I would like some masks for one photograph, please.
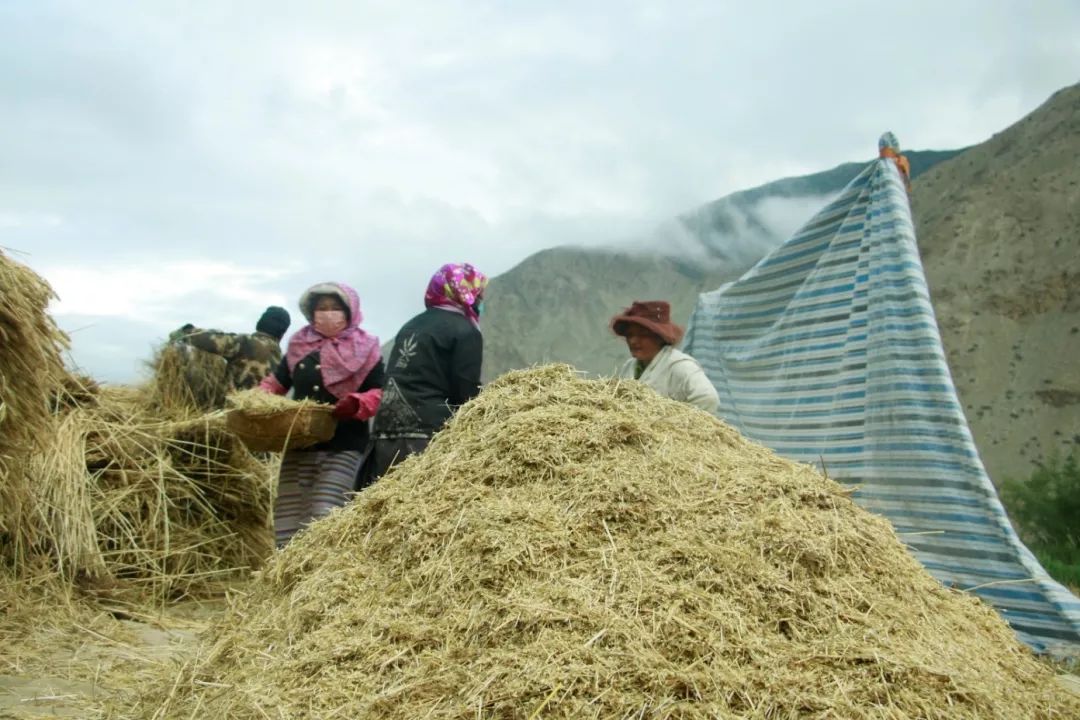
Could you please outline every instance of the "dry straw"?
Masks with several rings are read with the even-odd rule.
[[[16,502],[10,493],[15,492],[8,475],[31,448],[39,446],[49,420],[48,400],[65,374],[61,354],[68,345],[67,337],[59,330],[47,312],[47,306],[55,294],[46,282],[27,267],[11,259],[0,250],[0,503]],[[0,533],[11,530],[3,525],[4,515],[0,512]]]
[[[290,449],[307,447],[331,439],[338,424],[332,416],[333,405],[304,400],[298,401],[268,393],[258,389],[251,389],[230,394],[225,402],[231,409],[227,417],[227,427],[252,451],[280,452]]]
[[[28,463],[30,505],[39,512],[35,522],[24,523],[28,550],[53,557],[62,575],[143,599],[160,600],[202,592],[238,571],[258,566],[272,548],[269,526],[272,466],[255,458],[225,430],[219,414],[188,420],[161,420],[120,393],[103,394],[94,407],[77,407],[54,418],[47,448]]]
[[[124,688],[136,687],[147,668],[162,663],[172,653],[182,653],[190,636],[206,623],[199,620],[219,610],[219,603],[190,602],[169,606],[167,613],[115,601],[86,602],[81,591],[45,565],[33,572],[16,575],[0,564],[0,718],[58,717],[85,718],[100,717],[102,702]]]
[[[113,642],[98,631],[116,627],[116,618],[153,613],[174,598],[219,592],[221,585],[258,566],[272,550],[270,519],[276,463],[255,458],[225,430],[223,412],[203,413],[200,397],[169,391],[172,365],[158,363],[164,374],[142,387],[100,387],[92,379],[64,373],[60,353],[67,342],[46,312],[51,292],[42,279],[0,253],[0,675],[33,676],[44,680],[89,671],[96,698],[100,673],[110,674],[117,657],[102,657],[100,663],[81,647],[91,636]],[[10,704],[0,697],[0,707],[33,710],[36,702]],[[80,707],[80,718],[97,709],[93,703]]]
[[[230,387],[227,362],[223,357],[183,344],[168,343],[159,348],[150,364],[153,373],[151,381],[146,388],[149,395],[149,404],[157,413],[171,416],[196,415],[223,407],[226,395]]]
[[[198,658],[162,677],[161,685],[112,709],[113,717],[216,718],[1062,718],[1080,717],[1080,703],[1064,693],[992,610],[972,596],[940,586],[907,552],[886,521],[855,506],[846,489],[811,469],[779,458],[701,411],[666,400],[636,383],[580,380],[566,366],[553,366],[506,375],[460,412],[425,452],[406,461],[349,505],[298,535],[268,566],[207,638]]]
[[[256,388],[231,393],[226,399],[226,407],[239,410],[249,415],[268,414],[292,410],[303,405],[312,404],[308,401],[298,401],[282,396],[270,393]]]
[[[141,388],[101,388],[91,379],[66,374],[57,353],[63,339],[46,313],[49,289],[36,275],[0,255],[0,268],[5,280],[0,317],[0,389],[3,399],[0,472],[0,556],[9,571],[30,580],[44,569],[66,580],[143,603],[205,592],[239,572],[257,566],[273,550],[269,521],[272,504],[273,463],[255,458],[225,429],[223,412],[203,413],[199,398],[176,391],[179,357],[164,349],[157,357],[162,374]],[[200,377],[198,359],[186,377]]]
[[[36,514],[25,470],[28,455],[46,446],[52,426],[50,404],[60,390],[64,372],[61,353],[67,346],[67,339],[47,313],[47,305],[54,296],[48,284],[31,270],[0,252],[0,562],[22,562],[28,525],[32,525]]]

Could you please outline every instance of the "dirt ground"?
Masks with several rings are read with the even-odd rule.
[[[44,610],[37,619],[30,613],[22,628],[8,624],[0,632],[0,718],[99,718],[104,716],[107,705],[122,705],[124,695],[138,687],[142,677],[162,665],[176,664],[195,649],[199,633],[226,607],[223,596],[209,600],[180,602],[157,608],[135,608],[130,605],[86,600],[77,601],[74,612]]]

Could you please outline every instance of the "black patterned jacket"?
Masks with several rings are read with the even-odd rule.
[[[440,429],[456,408],[479,393],[483,349],[483,340],[480,331],[463,315],[436,308],[431,308],[407,321],[397,335],[387,364],[381,404],[375,420],[376,437],[412,437],[429,436]]]

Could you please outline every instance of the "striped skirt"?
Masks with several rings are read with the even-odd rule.
[[[343,506],[352,497],[355,478],[363,460],[363,453],[356,451],[310,451],[301,450],[287,452],[282,459],[274,510],[274,526],[276,543],[279,548],[284,546],[298,530],[316,519],[325,515],[335,508]]]

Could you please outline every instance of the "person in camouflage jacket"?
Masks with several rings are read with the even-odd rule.
[[[282,307],[272,306],[267,308],[257,323],[255,332],[251,334],[235,333],[201,329],[189,324],[182,327],[170,335],[170,342],[185,344],[198,349],[224,358],[228,364],[230,391],[248,389],[256,386],[278,366],[282,356],[280,343],[291,322],[290,314]]]

